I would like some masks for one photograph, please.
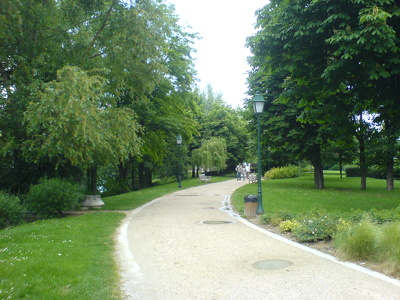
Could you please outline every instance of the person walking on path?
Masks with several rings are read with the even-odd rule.
[[[242,168],[241,172],[242,176],[241,176],[244,182],[245,180],[246,182],[246,176],[247,178],[246,173],[246,163],[244,163],[242,164]]]
[[[240,163],[236,166],[235,171],[236,169],[236,175],[237,181],[240,181],[241,180],[241,176],[242,166]]]
[[[129,213],[118,230],[116,255],[122,280],[121,287],[125,299],[151,300],[156,299],[170,300],[207,299],[229,300],[234,299],[278,299],[282,300],[293,299],[355,300],[376,299],[400,299],[400,281],[385,276],[350,263],[340,262],[333,257],[293,242],[263,229],[241,218],[230,210],[230,196],[234,190],[246,184],[246,181],[233,180],[210,184],[178,191],[155,200]]]

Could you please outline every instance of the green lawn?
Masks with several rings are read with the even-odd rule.
[[[99,211],[79,216],[39,221],[0,231],[0,299],[28,299],[32,300],[63,299],[119,299],[117,268],[113,258],[115,231],[123,218],[124,213]],[[329,211],[339,211],[344,212],[354,209],[368,210],[372,208],[394,208],[400,205],[400,191],[385,191],[385,180],[368,179],[368,191],[359,191],[359,178],[339,178],[338,174],[328,173],[326,177],[326,190],[317,190],[313,188],[313,179],[311,173],[299,178],[263,181],[263,201],[265,211],[289,210],[295,213],[302,212],[315,208],[323,208]],[[116,196],[104,198],[105,205],[104,210],[127,210],[136,208],[156,198],[178,190],[177,183],[172,183]],[[243,199],[245,195],[257,194],[257,184],[249,184],[237,190],[232,197],[236,210],[243,211]],[[182,181],[183,189],[203,184],[197,178]],[[212,182],[232,179],[232,177],[213,177]]]
[[[363,191],[360,190],[360,178],[348,178],[344,177],[341,179],[338,172],[330,171],[325,173],[325,190],[319,190],[315,189],[313,183],[313,174],[308,173],[304,176],[290,179],[281,179],[262,181],[263,201],[263,205],[265,212],[272,212],[282,210],[288,210],[295,214],[308,211],[312,209],[324,209],[329,212],[349,212],[352,210],[369,210],[373,208],[380,209],[390,209],[400,206],[400,189],[393,191],[386,191],[386,180],[382,180],[367,178],[367,190]],[[243,187],[235,191],[232,197],[234,208],[243,214],[244,196],[249,195],[257,195],[257,182]]]
[[[109,212],[95,211],[87,214],[56,219],[38,221],[11,228],[0,230],[0,299],[22,299],[37,300],[74,299],[97,300],[120,299],[118,271],[114,258],[114,234],[125,214],[118,212]],[[103,199],[106,205],[103,209],[108,210],[127,210],[136,208],[154,199],[179,189],[176,182],[172,183]],[[182,181],[182,187],[186,188],[203,184],[197,178]],[[234,177],[212,177],[212,183],[231,179]]]
[[[124,216],[124,213],[117,213],[95,212],[76,217],[38,221],[8,229],[0,230],[0,299],[22,299],[37,300],[72,299],[89,299],[97,300],[120,299],[117,287],[118,281],[117,269],[113,258],[114,246],[113,236],[117,227]]]

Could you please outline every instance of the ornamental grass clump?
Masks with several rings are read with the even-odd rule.
[[[376,250],[375,245],[377,234],[377,229],[376,225],[371,222],[368,218],[364,218],[361,222],[346,231],[343,231],[336,234],[335,239],[335,247],[337,248],[339,255],[346,259],[355,260],[370,260],[374,259]]]
[[[375,240],[376,244],[375,247],[377,260],[381,262],[385,269],[391,274],[400,274],[400,222],[395,222],[393,223],[389,223],[382,225],[377,236]]]

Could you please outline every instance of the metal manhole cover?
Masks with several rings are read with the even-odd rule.
[[[208,221],[203,221],[202,223],[204,224],[213,225],[226,224],[233,223],[232,221],[216,220],[210,220]]]
[[[252,264],[253,268],[261,270],[274,270],[284,268],[289,266],[293,264],[291,261],[283,260],[262,260],[264,261],[259,261],[255,263]]]

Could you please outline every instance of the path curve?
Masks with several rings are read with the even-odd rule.
[[[286,239],[261,228],[228,211],[230,195],[233,191],[247,182],[232,180],[226,182],[205,184],[201,186],[182,190],[157,199],[129,213],[118,230],[116,255],[118,260],[121,277],[121,286],[125,299],[151,300],[210,299],[220,300],[275,299],[283,300],[288,299],[361,299],[400,300],[400,281],[391,278],[351,263],[342,262],[331,256]],[[271,270],[267,270],[254,268],[254,264],[261,261],[274,262],[284,261],[291,265]],[[226,221],[219,224],[203,221]],[[268,194],[264,192],[264,201],[268,200]]]

